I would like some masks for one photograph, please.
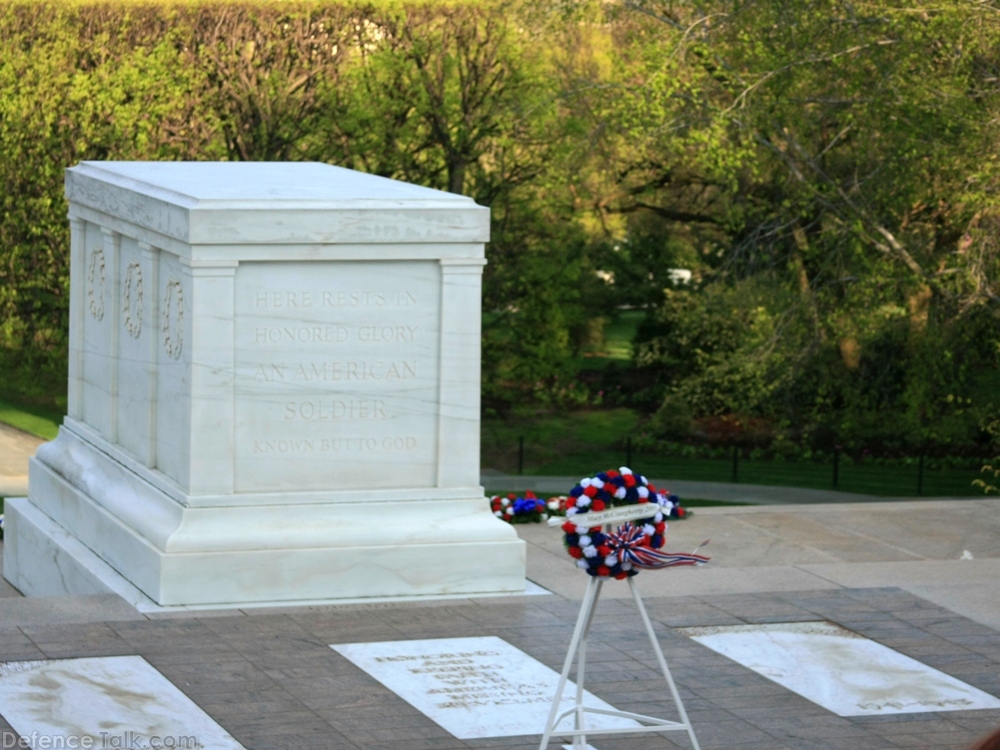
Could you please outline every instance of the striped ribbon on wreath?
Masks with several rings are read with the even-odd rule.
[[[617,532],[608,534],[606,543],[622,563],[630,563],[631,567],[652,570],[676,566],[705,564],[710,559],[695,553],[708,542],[704,542],[691,554],[660,551],[649,546],[649,538],[642,529],[629,522],[618,528]]]

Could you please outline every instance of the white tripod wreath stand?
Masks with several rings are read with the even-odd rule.
[[[546,750],[551,737],[572,737],[572,750],[586,750],[588,735],[614,735],[674,731],[684,731],[688,734],[693,750],[701,750],[638,590],[631,576],[627,582],[680,717],[678,722],[631,712],[588,707],[583,704],[587,641],[604,579],[591,577],[575,627],[539,750]],[[586,729],[585,718],[587,713],[621,717],[640,722],[640,726],[634,727],[603,729]],[[559,712],[570,670],[575,656],[577,657],[576,691],[574,707]],[[574,715],[574,729],[556,730],[559,723],[570,715]]]

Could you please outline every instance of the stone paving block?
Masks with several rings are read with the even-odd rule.
[[[273,734],[322,734],[328,732],[332,729],[331,725],[313,712],[301,707],[296,710],[284,710],[271,712],[264,714],[256,714],[248,713],[241,716],[239,720],[241,729],[250,732]]]
[[[33,646],[34,642],[19,630],[0,634],[0,654],[2,654],[4,649],[18,647],[29,646]]]
[[[321,624],[314,625],[304,624],[311,636],[328,644],[362,642],[399,640],[404,638],[402,633],[394,627],[378,623],[360,624],[351,626],[340,624],[333,625]]]
[[[248,750],[342,750],[363,750],[359,747],[331,729],[323,732],[311,734],[290,732],[282,733],[240,732],[230,732]]]
[[[732,742],[737,739],[742,743],[757,742],[764,742],[768,740],[773,740],[773,735],[762,730],[750,723],[739,719],[735,719],[728,721],[723,721],[695,726],[695,732],[700,744],[710,745],[718,743]]]
[[[798,613],[770,614],[744,614],[741,618],[744,622],[754,624],[792,622],[810,622],[819,620],[815,613],[807,612],[803,611]]]
[[[188,646],[182,643],[172,643],[168,644],[158,644],[152,647],[130,644],[136,653],[152,663],[156,661],[179,665],[187,664],[198,665],[209,664],[241,657],[242,656],[230,648],[213,643],[195,644]]]
[[[256,667],[263,670],[274,669],[282,670],[287,669],[294,669],[298,667],[315,670],[327,664],[332,664],[333,660],[329,659],[325,654],[313,652],[303,653],[290,653],[286,651],[273,651],[259,653],[241,652],[245,659]]]
[[[144,616],[150,620],[165,621],[180,619],[186,619],[194,617],[204,620],[211,618],[222,618],[245,617],[245,613],[238,609],[230,608],[224,608],[220,609],[189,609],[167,610],[154,610],[143,612]]]
[[[88,643],[77,643],[65,641],[49,642],[36,642],[36,646],[48,659],[60,659],[111,656],[128,655],[136,655],[135,647],[121,639],[113,640],[109,639]]]
[[[300,703],[291,696],[281,699],[274,698],[253,700],[241,700],[238,696],[222,699],[215,695],[215,701],[203,699],[199,704],[201,708],[211,715],[216,716],[242,716],[258,715],[262,716],[282,714],[287,716],[292,714],[301,707]]]
[[[502,623],[507,627],[529,627],[552,628],[558,626],[564,621],[552,613],[532,604],[524,605],[517,607],[510,605],[487,604],[481,607],[474,619],[478,622],[491,622],[497,624]]]
[[[729,706],[725,711],[734,717],[745,720],[758,726],[764,728],[775,718],[775,706],[744,705]],[[806,720],[825,719],[831,717],[831,714],[816,704],[809,703],[804,706],[797,706],[794,718],[799,722]]]
[[[428,719],[424,724],[404,727],[391,726],[373,727],[352,730],[346,734],[355,742],[362,744],[370,744],[374,746],[384,743],[403,741],[410,739],[439,739],[454,742],[455,738],[444,728],[434,723]]]
[[[46,654],[44,653],[33,644],[21,645],[0,646],[0,663],[5,662],[20,661],[39,660],[47,658]]]
[[[978,735],[985,735],[1000,728],[1000,712],[992,711],[958,711],[949,713],[953,714],[949,718],[951,722],[968,730]]]
[[[814,740],[810,740],[799,738],[792,740],[790,744],[797,750],[895,750],[898,746],[882,738],[871,736],[862,741],[855,738],[840,740],[833,738],[825,738]],[[920,748],[926,749],[933,746],[915,744],[908,746],[913,750]]]
[[[334,727],[343,732],[349,732],[370,731],[390,720],[393,726],[402,731],[412,728],[422,728],[427,726],[431,720],[420,712],[395,714],[389,717],[384,713],[373,713],[366,715],[358,715],[354,714],[326,716],[321,712],[317,713],[322,716]]]
[[[896,619],[892,614],[873,610],[868,611],[852,612],[838,614],[828,614],[827,617],[849,628],[855,627],[866,627],[876,622]]]
[[[740,618],[736,617],[717,608],[702,605],[694,608],[690,611],[654,612],[649,612],[651,619],[669,627],[681,627],[731,625],[737,625],[743,622]]]
[[[963,736],[951,733],[922,733],[909,735],[905,734],[894,735],[886,738],[892,748],[906,748],[910,750],[917,748],[924,749],[963,750],[978,738],[974,734],[970,733]]]
[[[757,689],[751,690],[740,688],[736,690],[728,689],[723,690],[709,687],[696,693],[716,706],[731,711],[743,707],[759,707],[773,709],[774,715],[779,716],[785,712],[801,710],[801,704],[809,704],[807,700],[784,689],[780,691]]]
[[[436,737],[390,740],[378,740],[366,738],[355,739],[349,736],[361,750],[465,750],[465,743],[457,739],[449,737]]]
[[[871,595],[871,589],[848,589],[838,588],[827,591],[803,593],[798,591],[782,595],[783,600],[804,608],[834,608],[845,611],[863,612],[870,611],[879,611],[884,609],[879,603],[887,600],[877,592]],[[858,596],[851,595],[858,592],[865,594]],[[902,590],[892,589],[893,593]]]
[[[121,638],[109,623],[88,623],[69,626],[65,624],[35,624],[18,626],[21,632],[34,642],[50,642],[66,641],[70,642],[93,641],[104,639],[116,640]]]
[[[503,748],[503,750],[538,750],[540,739],[529,737],[501,737],[497,738],[472,738],[463,740],[464,747],[485,750],[489,750],[493,748]],[[554,739],[550,744],[551,750],[556,750],[562,743]]]
[[[604,736],[589,738],[590,744],[603,750],[671,750],[690,747],[685,734],[682,740],[679,733],[654,734],[648,735],[641,735],[629,737],[617,736]],[[554,739],[549,743],[549,750],[557,750],[570,741]],[[537,750],[539,742],[535,742],[533,750]],[[711,750],[706,745],[702,744],[703,750]]]
[[[970,658],[978,660],[982,664],[982,655],[977,654],[962,646],[942,640],[936,641],[920,641],[913,645],[900,644],[897,650],[919,661],[924,661],[929,658],[938,657],[945,659],[950,658],[966,659]],[[877,638],[872,640],[881,640]]]
[[[265,615],[257,617],[209,618],[198,621],[205,627],[222,637],[235,635],[239,636],[251,634],[258,635],[274,634],[293,635],[296,629],[296,622],[286,615]]]
[[[802,717],[788,717],[792,720],[767,721],[765,726],[767,732],[788,742],[800,739],[854,739],[858,741],[863,741],[870,738],[872,734],[869,730],[846,721],[830,724],[822,721],[813,723],[802,721]]]
[[[926,631],[942,637],[948,640],[955,637],[983,635],[996,637],[996,632],[985,625],[955,616],[939,617],[918,620],[919,626]]]
[[[947,719],[943,718],[944,714],[928,714],[925,720],[917,719],[905,722],[877,723],[861,723],[871,732],[886,737],[905,735],[911,735],[915,733],[926,734],[943,734],[950,733],[954,735],[960,735],[964,738],[969,733],[970,729]]]

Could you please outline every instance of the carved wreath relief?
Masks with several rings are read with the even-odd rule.
[[[172,278],[167,284],[163,303],[162,324],[164,347],[167,354],[174,359],[179,359],[182,349],[183,341],[182,337],[183,327],[184,308],[181,281]]]
[[[99,321],[103,319],[104,315],[105,263],[103,249],[95,247],[91,252],[86,276],[88,305],[90,312],[95,319]]]
[[[123,320],[126,331],[134,338],[138,338],[141,332],[144,300],[143,295],[143,285],[141,268],[138,263],[133,262],[127,267],[123,287]]]

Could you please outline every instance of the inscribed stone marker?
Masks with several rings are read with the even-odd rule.
[[[434,261],[384,263],[360,262],[326,263],[242,263],[236,274],[237,461],[236,490],[245,492],[289,489],[322,490],[332,487],[366,489],[433,485],[436,481],[436,440],[438,392],[440,305],[440,268]]]
[[[330,645],[333,649],[369,674],[459,739],[529,735],[543,733],[559,679],[556,672],[498,637],[470,637]],[[587,714],[587,726],[593,728],[625,728],[639,726],[635,721],[618,717]],[[589,707],[615,710],[610,704],[585,691],[583,703]],[[575,688],[571,683],[564,692],[563,709],[572,708]]]
[[[138,656],[105,657],[0,663],[0,714],[22,738],[35,738],[35,747],[83,747],[106,748],[152,747],[203,748],[214,750],[243,750],[243,746],[144,659]]]
[[[800,622],[750,625],[678,628],[696,641],[799,694],[840,716],[882,715],[938,711],[1000,708],[1000,699],[887,647],[829,622]]]

